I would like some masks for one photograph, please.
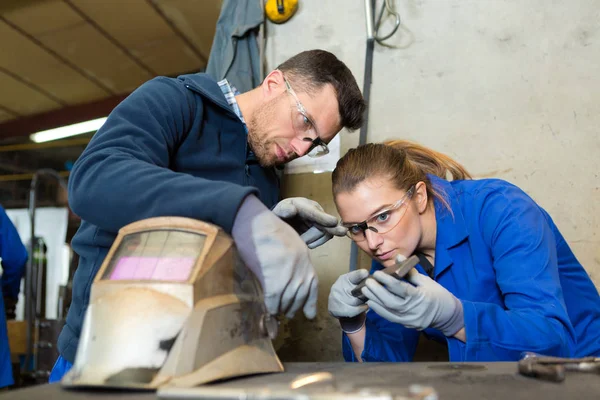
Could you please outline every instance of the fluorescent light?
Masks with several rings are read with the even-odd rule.
[[[38,143],[50,141],[86,133],[99,130],[107,119],[108,118],[105,117],[96,119],[61,127],[38,132],[30,135],[30,139],[34,142]]]

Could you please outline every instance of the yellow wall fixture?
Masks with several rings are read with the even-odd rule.
[[[298,0],[267,0],[265,3],[265,14],[268,19],[272,22],[278,24],[284,23],[290,19],[296,12],[298,8]]]

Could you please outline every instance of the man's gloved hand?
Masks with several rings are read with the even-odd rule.
[[[368,306],[362,301],[351,294],[351,291],[363,280],[369,275],[368,271],[363,269],[359,269],[340,276],[333,285],[330,292],[328,304],[329,313],[334,317],[339,319],[343,331],[347,333],[354,333],[360,330],[365,322]]]
[[[245,198],[234,221],[232,235],[242,259],[258,278],[263,288],[267,310],[272,315],[276,315],[280,312],[285,313],[288,318],[292,318],[297,310],[302,308],[306,317],[311,319],[316,316],[316,310],[318,279],[309,256],[309,251],[306,245],[298,235],[291,227],[263,205],[253,194]]]
[[[282,200],[275,207],[273,211],[276,215],[285,220],[300,234],[305,243],[312,249],[324,244],[334,236],[345,236],[347,229],[338,223],[338,219],[334,216],[326,213],[320,205],[321,204],[306,198],[296,197]]]
[[[421,330],[431,327],[438,329],[446,336],[451,337],[464,327],[464,317],[462,303],[451,293],[437,282],[413,269],[405,278],[415,286],[379,271],[375,272],[367,281],[362,293],[368,298],[367,305],[380,316],[390,321],[398,323],[410,328]]]

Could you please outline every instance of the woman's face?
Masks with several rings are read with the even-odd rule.
[[[351,192],[346,192],[338,194],[335,199],[336,205],[344,225],[348,227],[353,239],[359,247],[385,267],[394,265],[396,255],[400,254],[406,257],[412,255],[417,248],[422,238],[422,226],[421,215],[425,210],[427,203],[426,185],[421,181],[408,191],[396,189],[389,180],[384,178],[372,178],[362,182]],[[378,232],[365,228],[365,220],[367,226],[376,228]]]

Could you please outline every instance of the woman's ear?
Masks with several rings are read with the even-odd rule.
[[[427,208],[428,202],[428,197],[426,184],[420,180],[415,186],[415,192],[413,196],[417,207],[417,210],[420,214],[424,213]]]

